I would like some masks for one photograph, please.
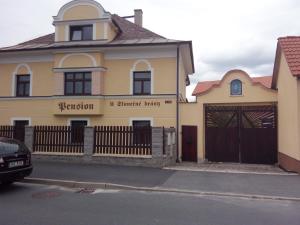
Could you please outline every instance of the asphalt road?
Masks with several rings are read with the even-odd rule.
[[[62,189],[58,187],[54,187],[35,185],[17,183],[8,188],[0,188],[0,224],[11,225],[103,225],[139,225],[143,224],[148,225],[225,225],[229,224],[254,225],[280,225],[284,224],[295,225],[300,225],[300,202],[255,200],[230,198],[196,196],[161,193],[155,193],[111,190],[93,190],[87,193],[72,189]]]
[[[140,167],[120,166],[112,166],[96,164],[92,164],[55,162],[41,162],[35,161],[33,172],[31,178],[39,178],[80,181],[89,182],[100,182],[134,186],[139,187],[155,187],[177,189],[182,189],[194,191],[215,192],[231,193],[253,195],[263,195],[300,198],[300,175],[273,175],[251,174],[239,174],[227,173],[205,172],[179,171]]]

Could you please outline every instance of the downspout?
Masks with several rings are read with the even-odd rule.
[[[176,148],[176,162],[178,163],[180,162],[179,157],[179,66],[180,58],[179,49],[180,45],[178,43],[177,46],[177,51],[176,74],[176,143],[177,141]]]

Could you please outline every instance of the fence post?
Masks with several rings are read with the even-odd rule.
[[[85,127],[84,130],[84,156],[88,158],[91,158],[94,152],[94,127]]]
[[[162,158],[163,156],[163,128],[161,127],[153,127],[152,130],[152,157],[155,158]]]
[[[34,132],[34,127],[30,126],[25,126],[25,131],[24,144],[28,147],[31,152],[33,152]]]

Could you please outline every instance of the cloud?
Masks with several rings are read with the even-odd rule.
[[[237,68],[243,69],[251,75],[268,75],[272,74],[277,38],[281,36],[294,35],[300,35],[300,25],[299,21],[300,5],[298,0],[253,0],[249,1],[233,0],[222,1],[218,0],[187,0],[183,1],[179,0],[132,0],[128,1],[118,0],[98,0],[107,11],[124,16],[133,14],[133,9],[140,8],[144,10],[144,23],[145,27],[168,38],[193,41],[196,74],[189,76],[193,85],[202,80],[211,80],[220,79],[229,70]],[[48,0],[38,1],[34,0],[18,1],[0,0],[1,8],[0,21],[6,21],[0,24],[1,33],[0,38],[0,46],[6,46],[22,42],[35,37],[53,32],[52,16],[56,15],[60,7],[70,0]],[[188,87],[189,93],[192,88]]]

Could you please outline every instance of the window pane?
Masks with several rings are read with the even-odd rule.
[[[90,81],[86,81],[85,84],[85,94],[91,94],[91,82]]]
[[[28,75],[23,75],[19,76],[19,81],[25,82],[29,82],[30,80],[30,76]]]
[[[74,30],[72,33],[72,35],[71,40],[75,41],[82,40],[82,31],[80,30]]]
[[[231,83],[231,95],[241,95],[242,93],[242,84],[240,80],[233,80]]]
[[[66,94],[73,94],[73,82],[66,82]]]
[[[82,94],[83,92],[83,86],[82,82],[75,82],[75,94]]]
[[[31,84],[27,83],[23,85],[25,86],[24,87],[25,91],[24,89],[25,93],[23,93],[27,96],[29,96],[30,85]]]
[[[83,40],[92,40],[93,34],[93,26],[84,26],[83,29]]]
[[[142,82],[140,81],[135,81],[134,86],[134,93],[136,94],[140,94],[142,90]]]
[[[91,74],[92,73],[89,72],[85,73],[85,78],[86,80],[90,80],[91,78]]]
[[[146,94],[150,94],[151,90],[151,82],[149,81],[144,81],[144,85],[143,89],[144,87],[143,93]]]
[[[137,79],[150,79],[151,78],[150,73],[151,72],[135,72],[134,74],[134,78]]]
[[[76,73],[75,75],[75,79],[83,79],[83,73]]]
[[[73,74],[71,73],[66,73],[66,79],[73,79]]]
[[[18,88],[17,93],[18,96],[23,96],[24,90],[24,85],[22,84],[18,84]]]

